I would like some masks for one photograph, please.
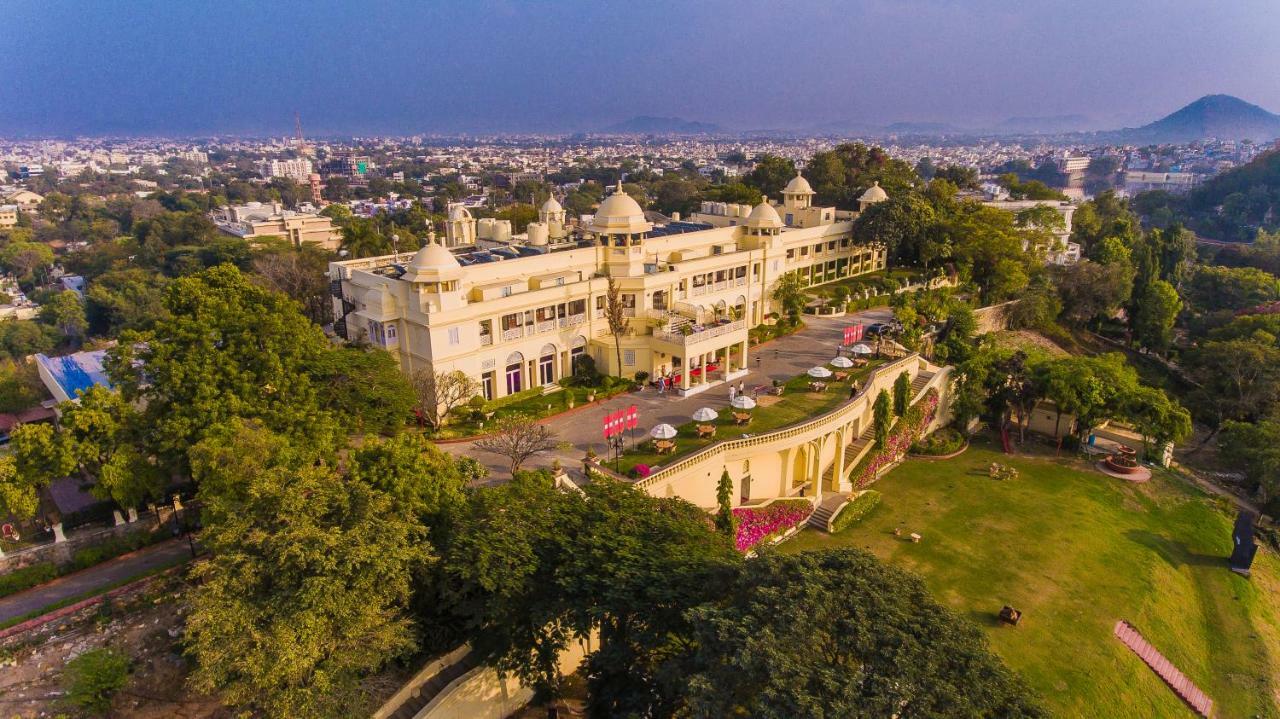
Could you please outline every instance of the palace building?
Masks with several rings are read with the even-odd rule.
[[[799,175],[784,188],[782,202],[747,206],[707,203],[687,221],[646,212],[618,186],[581,225],[571,225],[557,200],[548,199],[524,234],[512,235],[507,223],[474,219],[462,205],[449,209],[444,245],[430,235],[428,244],[415,253],[331,262],[330,275],[337,334],[351,341],[365,341],[391,351],[407,373],[425,367],[439,373],[460,371],[476,380],[486,400],[554,384],[571,373],[576,357],[589,354],[603,373],[630,377],[639,372],[670,376],[679,392],[691,394],[740,375],[748,363],[748,329],[769,320],[776,310],[771,299],[776,281],[787,272],[797,272],[804,285],[821,284],[885,268],[885,249],[856,241],[851,226],[858,213],[811,205],[814,192]],[[614,282],[626,328],[616,342],[606,317],[610,279]],[[860,210],[887,197],[877,185],[863,194]]]

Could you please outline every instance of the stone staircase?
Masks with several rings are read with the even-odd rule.
[[[411,696],[393,712],[388,715],[388,719],[413,719],[423,707],[429,703],[454,680],[468,672],[479,664],[475,652],[468,652],[458,661],[444,668],[415,690]]]
[[[850,495],[846,493],[833,493],[825,496],[806,522],[809,526],[824,532],[829,531],[829,524],[830,520],[840,508],[849,501]]]
[[[874,442],[874,428],[869,426],[857,439],[844,447],[844,468],[846,472],[850,471],[865,447]],[[836,464],[834,460],[822,475],[823,486],[838,486],[833,482]]]
[[[911,388],[912,398],[918,397],[935,373],[921,371],[915,378],[912,383]]]

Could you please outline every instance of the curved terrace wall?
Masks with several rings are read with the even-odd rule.
[[[864,390],[857,397],[822,415],[779,429],[757,435],[720,441],[658,469],[634,485],[655,496],[678,496],[703,507],[714,507],[716,503],[716,486],[722,472],[727,468],[734,483],[734,505],[745,499],[750,502],[799,494],[803,482],[810,482],[806,495],[811,496],[822,474],[836,459],[838,449],[854,440],[870,425],[875,398],[881,390],[891,391],[897,376],[906,372],[913,381],[920,372],[934,373],[927,384],[916,393],[915,400],[930,388],[938,389],[940,400],[935,426],[945,423],[949,407],[948,379],[951,368],[933,365],[918,355],[913,354],[876,369],[868,378]],[[854,457],[843,467],[847,473],[857,461]]]

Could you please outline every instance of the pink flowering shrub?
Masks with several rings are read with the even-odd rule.
[[[760,508],[747,507],[734,509],[733,513],[737,527],[735,538],[735,544],[738,551],[745,553],[758,544],[799,524],[807,519],[812,512],[812,504],[806,500],[785,500],[775,502]]]
[[[878,447],[858,476],[854,484],[858,488],[864,488],[875,480],[879,472],[901,458],[919,438],[923,429],[933,422],[939,402],[939,396],[935,389],[930,389],[920,401],[908,408],[895,426],[883,447]]]
[[[651,473],[651,468],[646,464],[641,463],[634,466],[629,473],[632,478],[641,479],[648,477]]]

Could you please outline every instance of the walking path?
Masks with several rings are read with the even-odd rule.
[[[1139,632],[1124,620],[1118,620],[1114,628],[1114,635],[1136,654],[1181,698],[1202,717],[1209,717],[1212,713],[1213,701],[1158,651],[1144,639]]]
[[[190,557],[190,549],[186,540],[180,538],[165,541],[116,558],[18,593],[0,599],[0,623],[19,617],[69,599],[81,596],[156,569],[177,563],[184,557]]]
[[[661,394],[651,386],[639,392],[624,394],[560,417],[545,420],[571,448],[536,458],[528,462],[528,468],[549,467],[556,458],[572,473],[580,472],[580,462],[588,446],[593,446],[602,457],[608,454],[601,428],[605,415],[635,404],[639,411],[639,425],[634,431],[634,440],[642,441],[653,426],[662,423],[678,426],[688,421],[695,410],[704,406],[722,410],[729,406],[727,383],[698,394],[683,398],[672,392]],[[892,318],[891,309],[883,307],[835,318],[805,316],[805,330],[748,350],[749,375],[734,381],[744,383],[747,388],[793,377],[816,365],[825,364],[835,356],[845,326],[858,322],[868,324]],[[490,468],[492,481],[504,481],[508,476],[508,459],[476,449],[471,442],[440,445],[443,449],[455,454],[473,456]],[[629,445],[632,438],[629,431],[627,438]]]

